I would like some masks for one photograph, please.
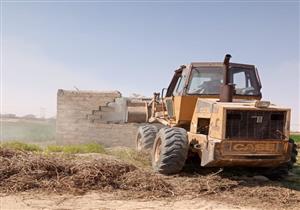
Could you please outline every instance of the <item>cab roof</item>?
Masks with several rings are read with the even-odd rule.
[[[222,67],[224,66],[223,62],[192,62],[186,66],[199,67]],[[248,64],[234,63],[230,63],[230,66],[237,67],[241,67],[255,69],[255,65]]]

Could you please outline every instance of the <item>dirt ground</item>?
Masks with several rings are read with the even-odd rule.
[[[115,209],[209,209],[214,210],[239,209],[243,210],[254,209],[278,210],[285,209],[300,209],[300,190],[294,182],[282,181],[272,181],[263,176],[248,174],[244,172],[231,170],[194,170],[187,165],[181,174],[166,176],[153,173],[149,167],[135,164],[122,156],[118,157],[105,154],[66,155],[51,154],[47,155],[9,150],[0,148],[0,209],[26,209],[30,210],[45,209],[65,210],[78,209],[102,209],[106,210]],[[133,155],[132,158],[141,161],[142,157]],[[300,178],[290,175],[289,180]]]
[[[216,201],[209,201],[203,198],[187,199],[163,199],[153,200],[141,199],[123,200],[114,198],[113,194],[105,193],[91,192],[81,196],[61,195],[54,195],[30,193],[25,193],[1,197],[1,209],[14,209],[35,210],[39,209],[64,210],[90,209],[105,210],[122,209],[126,210],[141,209],[145,210],[162,209],[174,209],[178,210],[181,209],[192,210],[196,209],[215,210],[227,210],[231,209],[236,210],[245,210],[256,209],[254,208],[249,208],[231,205]]]

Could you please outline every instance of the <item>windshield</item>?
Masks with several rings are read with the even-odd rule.
[[[223,82],[223,67],[199,67],[193,69],[190,82],[187,91],[188,94],[216,95],[220,93],[220,88]],[[256,76],[255,71],[252,69],[237,67],[231,67],[229,73],[230,71],[230,83],[233,83],[235,86],[235,95],[259,95],[259,91],[258,84]]]

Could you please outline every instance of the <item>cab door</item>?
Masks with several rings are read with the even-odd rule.
[[[186,81],[186,75],[179,74],[178,76],[176,84],[171,94],[169,92],[169,97],[167,94],[166,96],[164,102],[165,100],[166,110],[167,108],[168,117],[174,119],[176,115],[177,111],[178,113],[180,109],[180,102],[179,102],[183,91],[185,87]]]

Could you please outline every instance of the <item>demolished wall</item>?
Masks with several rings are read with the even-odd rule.
[[[107,146],[126,146],[130,147],[134,146],[134,141],[138,125],[133,123],[124,123],[127,117],[125,109],[126,99],[121,98],[121,93],[117,91],[107,92],[83,91],[69,91],[60,89],[57,93],[57,113],[56,134],[57,144],[77,144],[82,143],[97,142]]]

